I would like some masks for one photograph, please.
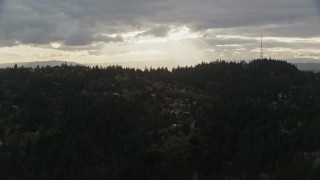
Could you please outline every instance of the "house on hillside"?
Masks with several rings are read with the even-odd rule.
[[[115,80],[119,82],[120,81],[128,81],[130,78],[126,75],[128,74],[120,75],[120,74],[116,76],[115,79]]]

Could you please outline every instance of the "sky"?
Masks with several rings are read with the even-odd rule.
[[[213,61],[219,59],[236,61],[241,60],[252,60],[260,57],[260,40],[263,35],[263,45],[264,57],[287,60],[293,62],[320,62],[320,0],[205,0],[50,0],[0,0],[0,63],[55,60],[72,61],[85,64],[127,64],[131,66],[147,64],[156,66],[193,65],[197,63]]]

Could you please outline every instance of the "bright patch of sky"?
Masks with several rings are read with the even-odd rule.
[[[265,56],[297,62],[320,61],[320,2],[316,0],[272,0],[268,1],[244,0],[233,1],[229,0],[165,0],[161,1],[147,0],[125,0],[117,1],[107,0],[103,1],[97,0],[86,1],[82,0],[0,0],[0,63],[55,60],[72,61],[86,64],[103,63],[107,64],[114,63],[135,65],[136,64],[162,65],[166,66],[179,65],[191,65],[205,61],[210,61],[218,59],[233,60],[248,60],[259,58],[260,48],[260,37],[263,36],[264,52]]]

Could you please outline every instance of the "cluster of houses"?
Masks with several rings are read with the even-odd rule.
[[[290,93],[278,93],[277,95],[277,99],[274,101],[270,103],[270,108],[275,109],[275,110],[279,108],[280,106],[291,107],[289,108],[294,108],[296,107],[294,103],[294,96],[292,92],[288,92]]]
[[[195,126],[195,121],[192,116],[191,109],[197,104],[196,100],[195,102],[193,102],[188,98],[177,98],[173,99],[169,97],[164,98],[164,99],[166,106],[162,111],[162,113],[168,113],[174,116],[177,120],[173,125],[172,123],[171,128],[177,129],[175,128],[180,128],[187,123],[192,130]]]
[[[169,98],[165,98],[166,103],[168,103],[168,109],[165,110],[169,111],[171,115],[172,114],[176,116],[177,118],[182,117],[187,117],[191,115],[190,113],[190,109],[192,105],[190,102],[191,101],[187,98],[183,99],[184,98],[177,98],[173,99]]]
[[[304,159],[312,162],[312,167],[314,168],[318,168],[320,165],[320,153],[319,151],[315,151],[313,152],[305,152],[303,153]]]
[[[277,99],[272,102],[271,102],[269,107],[276,110],[277,109],[281,106],[287,107],[291,109],[293,109],[297,107],[296,104],[295,99],[296,101],[297,96],[305,96],[305,99],[309,101],[313,101],[318,102],[320,101],[320,97],[317,89],[313,88],[305,89],[307,90],[303,91],[298,87],[294,86],[291,86],[288,92],[286,93],[279,92],[277,95]]]
[[[172,132],[176,129],[180,128],[184,125],[188,124],[191,128],[195,126],[195,121],[193,120],[191,110],[197,105],[197,101],[193,101],[193,100],[185,96],[187,92],[187,88],[180,88],[176,85],[169,84],[161,82],[151,82],[144,79],[138,78],[144,82],[141,90],[141,87],[137,89],[139,92],[149,96],[152,99],[158,101],[158,103],[162,104],[162,113],[172,115],[178,120],[172,124],[169,128]],[[130,94],[134,95],[135,93],[126,89],[121,84],[125,83],[131,79],[127,75],[117,75],[114,79],[114,84],[112,84],[113,94],[115,96],[126,96]],[[176,97],[172,97],[176,95],[168,95],[168,92],[172,92],[175,94],[180,94],[183,96]]]

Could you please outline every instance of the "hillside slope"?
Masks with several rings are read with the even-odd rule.
[[[239,63],[220,61],[200,64],[194,67],[178,68],[169,71],[165,68],[138,70],[116,66],[104,68],[66,65],[50,67],[25,68],[21,67],[0,69],[0,179],[45,179],[49,180],[68,179],[134,179],[172,180],[205,179],[320,179],[320,162],[320,75],[310,72],[301,72],[293,65],[283,61],[269,60],[259,60],[248,63]]]

